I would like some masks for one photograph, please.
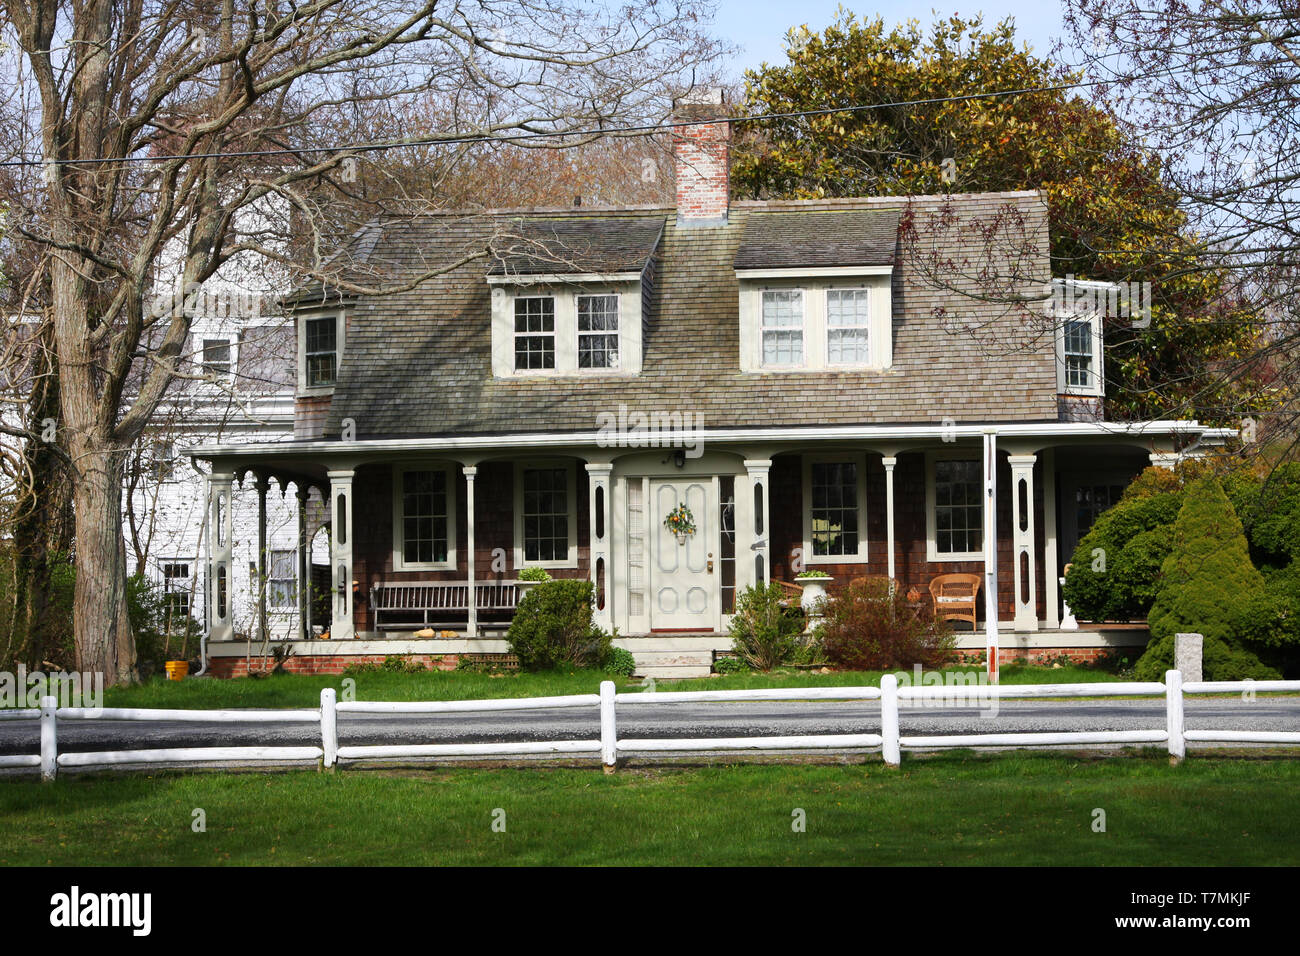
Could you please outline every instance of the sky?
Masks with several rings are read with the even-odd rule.
[[[805,24],[814,32],[819,32],[834,21],[841,0],[799,0],[798,4],[785,0],[719,0],[714,26],[715,34],[743,47],[735,65],[736,80],[746,68],[756,68],[764,61],[773,64],[785,62],[783,39],[789,27]],[[1063,32],[1060,0],[991,0],[983,3],[966,1],[959,6],[922,5],[904,0],[876,0],[870,5],[842,4],[861,20],[882,17],[888,26],[917,18],[924,29],[937,20],[959,12],[966,19],[982,11],[987,26],[1009,16],[1014,18],[1018,40],[1029,44],[1038,55],[1045,56],[1051,51],[1053,40]]]

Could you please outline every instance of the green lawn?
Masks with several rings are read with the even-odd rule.
[[[430,671],[413,674],[385,671],[361,673],[354,677],[357,700],[451,700],[597,693],[601,680],[613,679],[622,691],[642,689],[645,682],[587,670],[534,673],[510,673],[497,676],[466,671]],[[138,686],[107,689],[104,705],[115,707],[209,708],[238,707],[317,707],[322,687],[343,688],[343,676],[284,675],[226,680],[200,679],[172,682],[160,677]],[[805,670],[783,670],[766,674],[750,673],[655,683],[659,689],[686,690],[879,684],[881,672],[837,672],[822,674]],[[1004,683],[1095,682],[1118,680],[1115,676],[1098,670],[1079,667],[1046,668],[1045,667],[1005,667],[1000,678]],[[979,668],[950,668],[955,672],[982,673]]]
[[[1253,865],[1300,865],[1300,819],[1294,813],[1300,761],[1196,757],[1175,768],[1158,756],[1091,758],[1004,754],[906,758],[901,772],[872,761],[863,765],[720,765],[665,769],[626,769],[611,777],[589,769],[435,769],[413,772],[175,773],[0,783],[0,865],[331,864],[618,864]],[[194,809],[206,812],[206,833],[191,831]],[[795,810],[806,814],[806,833],[792,831]],[[1105,810],[1106,832],[1093,832],[1096,809]],[[497,809],[504,811],[505,833],[491,828]]]

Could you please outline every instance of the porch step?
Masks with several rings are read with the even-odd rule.
[[[636,665],[635,676],[662,679],[702,677],[707,676],[712,672],[713,654],[712,649],[667,648],[651,650],[631,649]]]

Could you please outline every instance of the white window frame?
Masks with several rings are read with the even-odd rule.
[[[759,293],[758,328],[759,348],[759,363],[764,370],[806,369],[809,364],[809,301],[808,290],[800,287],[763,287]],[[797,300],[799,320],[798,325],[769,327],[764,324],[766,297],[770,294],[792,294],[797,294]],[[800,361],[788,363],[769,363],[766,359],[765,339],[769,333],[789,334],[797,329],[800,340]]]
[[[514,568],[537,567],[549,569],[576,569],[578,565],[577,518],[577,470],[575,461],[563,459],[516,461],[514,469],[513,493],[514,531]],[[566,492],[568,557],[560,560],[530,561],[525,559],[525,549],[523,521],[523,478],[525,470],[564,469],[566,473]]]
[[[1056,345],[1055,352],[1058,394],[1098,397],[1104,396],[1104,369],[1102,365],[1103,350],[1102,333],[1102,318],[1098,313],[1059,316],[1056,326]],[[1071,385],[1068,381],[1067,355],[1065,349],[1066,330],[1068,325],[1075,322],[1087,323],[1090,327],[1091,350],[1090,369],[1092,381],[1087,385]]]
[[[512,367],[516,375],[528,375],[554,373],[560,366],[560,332],[561,322],[559,297],[546,291],[529,294],[517,294],[512,297],[510,310],[512,327],[511,342]],[[515,326],[520,302],[529,300],[550,301],[551,309],[552,327],[550,331],[528,331],[520,332]],[[552,366],[548,368],[520,368],[517,364],[517,347],[520,338],[529,339],[551,339]]]
[[[457,518],[459,469],[448,463],[439,461],[417,461],[401,463],[393,466],[392,485],[393,490],[392,525],[393,547],[393,567],[395,571],[428,570],[455,570],[457,566]],[[448,548],[446,560],[429,562],[407,561],[404,556],[403,475],[408,472],[441,471],[446,475],[447,499],[447,522]]]
[[[849,452],[838,455],[831,453],[802,456],[802,492],[803,560],[805,565],[830,564],[855,564],[868,562],[869,553],[867,526],[867,463],[865,453]],[[851,463],[856,466],[857,476],[856,499],[858,518],[858,545],[856,554],[830,555],[818,555],[814,554],[812,519],[812,469],[814,464],[823,464]]]
[[[739,330],[740,368],[742,372],[771,374],[796,373],[823,370],[829,373],[889,370],[893,366],[892,272],[890,267],[857,267],[849,269],[768,270],[743,270],[736,273],[739,283]],[[801,292],[803,307],[803,363],[798,365],[765,365],[763,347],[763,293],[794,290]],[[827,293],[843,291],[868,292],[867,319],[868,361],[845,363],[830,361]]]
[[[296,320],[297,328],[297,391],[299,395],[310,396],[331,395],[337,384],[345,351],[346,325],[346,313],[343,309],[305,311],[298,313]],[[306,332],[308,321],[318,319],[327,319],[332,317],[335,321],[335,383],[328,385],[307,385]]]
[[[490,277],[492,324],[492,375],[498,379],[633,376],[641,371],[643,351],[643,327],[642,278],[639,273],[605,275],[513,277]],[[554,325],[555,360],[553,369],[515,369],[514,301],[522,298],[551,298],[554,303]],[[579,368],[579,338],[585,334],[578,329],[578,302],[581,297],[613,296],[617,298],[617,366],[605,368]]]
[[[264,585],[267,598],[267,609],[270,614],[294,612],[297,608],[299,595],[298,590],[301,585],[299,578],[299,560],[297,547],[278,547],[268,546],[266,558],[266,580]],[[293,594],[289,604],[273,604],[271,599],[272,591],[272,581],[288,581],[292,583]],[[274,554],[287,554],[291,556],[291,576],[287,578],[272,576]]]
[[[620,370],[623,340],[622,321],[622,296],[614,291],[583,291],[574,294],[575,322],[575,358],[579,374],[616,372]],[[581,326],[581,305],[582,299],[612,298],[614,302],[614,314],[615,327],[612,333],[608,331],[582,331]],[[585,367],[581,366],[582,342],[583,336],[605,336],[614,335],[616,341],[612,365],[595,367]]]
[[[227,335],[203,335],[200,339],[200,348],[199,365],[205,375],[209,375],[218,381],[229,381],[234,377],[236,370],[237,351],[236,340]],[[225,345],[227,352],[228,360],[224,363],[226,367],[224,371],[216,371],[211,368],[207,356],[208,345]]]
[[[984,548],[974,552],[939,552],[937,543],[936,474],[938,461],[975,461],[979,466],[982,474],[983,462],[981,449],[973,448],[969,450],[955,450],[943,452],[926,452],[926,508],[927,562],[941,563],[983,560]],[[983,482],[980,486],[980,522],[982,544],[988,544],[983,541],[984,527],[984,511]]]
[[[823,290],[823,300],[825,304],[825,360],[828,368],[858,368],[871,366],[876,348],[875,340],[876,336],[873,326],[873,315],[872,290],[867,285],[847,286],[829,286]],[[832,325],[829,303],[832,293],[849,293],[861,293],[866,299],[866,325],[856,326]],[[831,359],[831,333],[835,330],[864,330],[867,337],[867,358],[865,362],[836,362]]]
[[[157,559],[158,574],[163,595],[164,617],[167,612],[166,607],[167,595],[175,593],[184,594],[188,609],[187,615],[182,615],[182,619],[187,616],[192,619],[201,611],[200,602],[203,596],[202,582],[197,580],[198,568],[198,558],[167,557]],[[185,578],[169,579],[165,572],[167,565],[185,565],[188,572]],[[168,584],[169,580],[183,581],[186,586],[182,589],[169,589]]]

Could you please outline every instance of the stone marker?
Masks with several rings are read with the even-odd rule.
[[[1203,636],[1198,633],[1176,633],[1174,666],[1182,675],[1184,682],[1202,681],[1202,666]]]

